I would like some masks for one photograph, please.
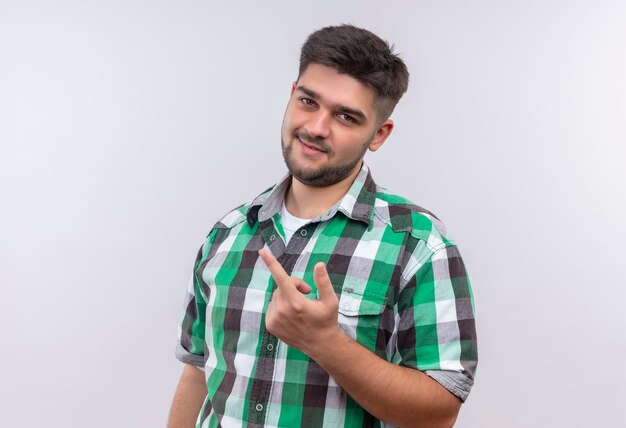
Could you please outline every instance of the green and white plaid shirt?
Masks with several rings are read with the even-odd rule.
[[[290,176],[251,202],[229,213],[213,227],[198,254],[191,283],[185,301],[176,355],[182,362],[200,367],[205,371],[208,394],[197,421],[197,427],[265,426],[270,427],[364,427],[385,426],[354,401],[317,363],[298,350],[283,343],[265,329],[264,315],[276,285],[258,253],[261,248],[268,247],[289,275],[301,278],[314,288],[309,298],[317,298],[312,269],[319,260],[325,262],[339,302],[339,323],[342,331],[386,361],[423,371],[464,401],[472,387],[477,361],[477,346],[470,284],[460,255],[441,222],[430,213],[377,186],[365,164],[349,191],[337,205],[299,229],[286,245],[280,219],[280,211]]]

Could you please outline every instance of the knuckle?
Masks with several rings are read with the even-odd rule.
[[[298,302],[295,302],[291,304],[291,310],[297,314],[301,314],[303,312],[304,308],[302,304]]]

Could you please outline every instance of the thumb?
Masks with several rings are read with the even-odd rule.
[[[337,297],[335,293],[329,276],[325,264],[322,262],[320,262],[315,265],[314,270],[314,280],[318,290],[321,301],[334,302],[338,301]]]

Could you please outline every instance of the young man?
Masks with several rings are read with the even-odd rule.
[[[435,427],[453,425],[461,405],[471,389],[477,361],[476,340],[470,286],[459,252],[437,217],[376,185],[363,161],[365,151],[380,149],[394,127],[389,115],[408,86],[407,68],[383,40],[365,30],[346,25],[324,28],[312,34],[303,46],[298,79],[293,85],[282,128],[282,150],[289,174],[282,182],[226,216],[214,226],[198,254],[181,324],[177,357],[186,364],[172,406],[169,427],[257,426],[356,427],[393,425]]]

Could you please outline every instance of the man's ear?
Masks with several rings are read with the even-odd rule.
[[[290,96],[292,96],[296,88],[296,83],[298,82],[294,81],[292,84],[291,90],[290,92]]]
[[[374,152],[378,150],[384,143],[388,137],[391,133],[394,127],[394,123],[392,119],[388,119],[380,125],[376,131],[371,142],[368,147],[370,151]]]

